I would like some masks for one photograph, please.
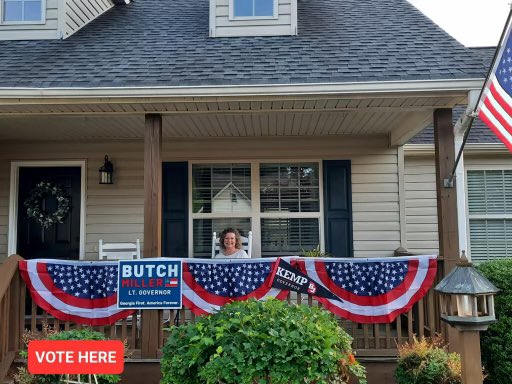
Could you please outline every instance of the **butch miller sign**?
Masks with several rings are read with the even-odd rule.
[[[287,262],[280,258],[278,258],[275,264],[271,280],[271,286],[276,288],[294,291],[311,295],[339,301],[342,302],[344,301],[327,289],[322,285],[310,278],[299,270],[293,267]]]

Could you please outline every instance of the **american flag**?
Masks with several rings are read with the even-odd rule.
[[[117,262],[82,262],[39,259],[20,261],[20,271],[25,282],[35,303],[56,318],[63,321],[71,321],[86,325],[109,325],[132,314],[134,310],[117,310]]]
[[[496,58],[495,64],[484,88],[483,95],[478,106],[477,113],[480,118],[500,139],[512,153],[512,50],[512,43],[511,28],[509,25],[503,43],[499,48],[499,52]]]
[[[261,299],[272,297],[283,299],[287,296],[288,291],[270,287],[270,280],[274,264],[277,259],[258,259],[240,261],[235,259],[202,260],[200,259],[183,261],[183,303],[197,315],[212,313],[229,302],[246,300],[250,298]]]
[[[343,300],[343,302],[317,297],[318,301],[324,304],[327,309],[341,317],[361,323],[386,323],[391,322],[399,315],[408,311],[412,305],[424,296],[432,285],[436,274],[436,256],[411,256],[409,257],[358,259],[307,259],[302,258],[298,260],[299,268],[311,278],[317,281]]]

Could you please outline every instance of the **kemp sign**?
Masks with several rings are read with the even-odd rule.
[[[178,309],[182,307],[182,263],[181,259],[172,259],[152,258],[154,259],[132,260],[123,260],[119,261],[118,274],[118,308],[123,309]]]
[[[306,293],[311,295],[344,302],[340,298],[327,289],[322,285],[315,281],[299,270],[293,267],[287,262],[280,258],[278,258],[275,264],[271,279],[271,286],[282,289],[294,291],[301,293]]]

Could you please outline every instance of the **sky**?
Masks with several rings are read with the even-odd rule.
[[[410,2],[460,42],[467,46],[496,46],[498,43],[507,18],[512,0],[407,0]]]

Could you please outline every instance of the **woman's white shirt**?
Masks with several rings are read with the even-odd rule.
[[[245,250],[241,249],[237,250],[235,253],[228,255],[224,255],[222,249],[221,249],[218,254],[215,255],[214,258],[223,258],[238,259],[249,258],[249,257]]]

